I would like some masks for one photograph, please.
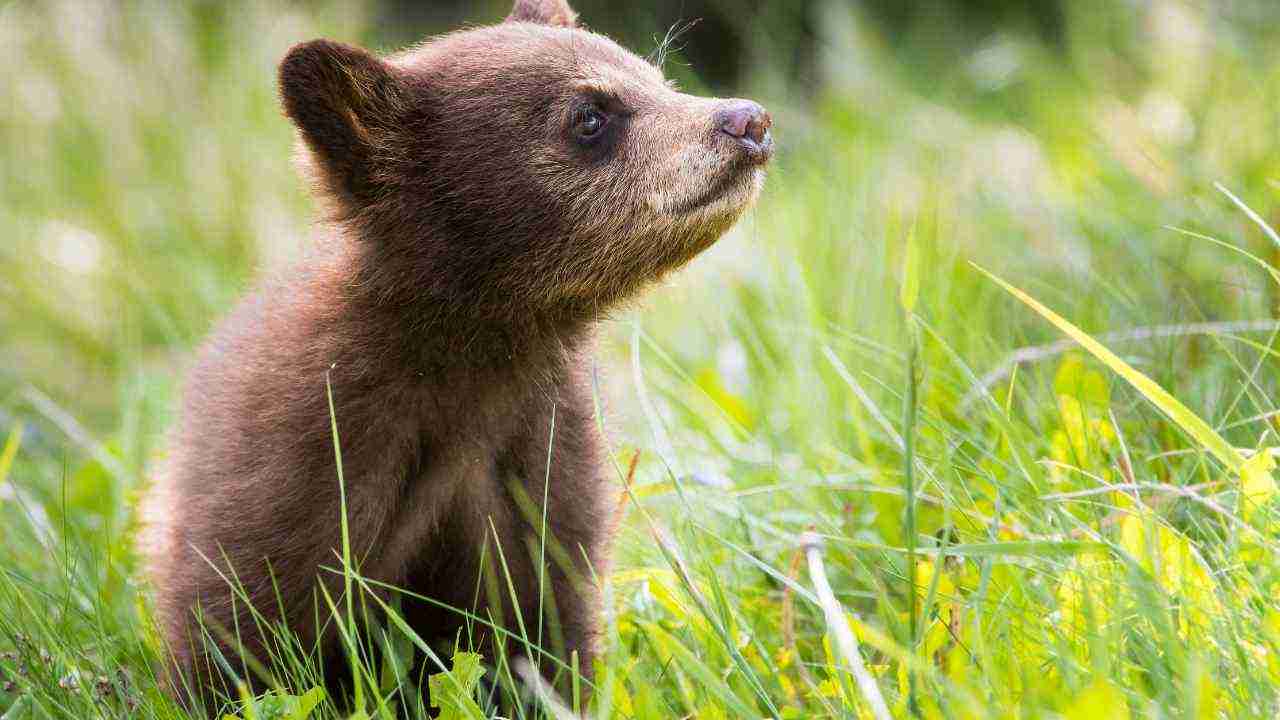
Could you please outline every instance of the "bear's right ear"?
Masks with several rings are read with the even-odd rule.
[[[567,0],[515,0],[514,7],[506,19],[507,22],[528,22],[546,25],[571,28],[576,27],[576,14],[568,4]]]
[[[404,102],[405,90],[389,65],[362,49],[327,40],[315,40],[292,47],[279,67],[280,91],[285,111],[300,131],[305,142],[317,157],[325,180],[332,190],[356,200],[368,199],[376,190],[371,181],[373,155],[400,113]]]

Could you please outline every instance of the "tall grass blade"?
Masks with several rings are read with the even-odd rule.
[[[903,403],[903,480],[905,488],[906,502],[905,529],[907,553],[907,578],[910,645],[912,653],[916,653],[920,640],[920,634],[916,585],[917,553],[915,450],[916,400],[916,366],[918,347],[917,337],[912,318],[907,315],[908,349],[906,368],[906,390]],[[920,713],[917,682],[917,675],[914,670],[908,669],[908,703],[911,714],[918,717]]]
[[[920,285],[920,251],[916,236],[916,231],[914,223],[908,233],[904,252],[902,281],[900,291],[900,303],[907,316],[913,313],[918,298]]]
[[[354,707],[361,712],[365,709],[363,684],[361,674],[361,664],[356,647],[355,627],[356,621],[351,576],[353,566],[352,562],[347,507],[347,499],[340,443],[333,397],[330,372],[326,371],[326,389],[340,493],[340,521],[341,527],[344,592],[346,605],[346,627],[341,628],[348,651],[353,680]]]
[[[580,720],[578,716],[561,700],[555,691],[540,674],[535,666],[524,657],[515,659],[514,666],[517,674],[529,689],[537,700],[546,710],[553,720]]]
[[[1280,235],[1257,213],[1239,198],[1229,190],[1221,182],[1215,182],[1213,186],[1225,195],[1259,227],[1277,247],[1280,247]]]
[[[1013,286],[976,264],[975,268],[1054,325],[1128,382],[1172,421],[1212,454],[1230,470],[1238,472],[1244,464],[1243,456],[1202,419],[1147,376],[1134,368],[1089,335],[1021,290]]]
[[[862,659],[857,640],[827,579],[821,553],[821,538],[813,533],[806,533],[800,540],[807,559],[810,576],[814,583],[818,604],[822,608],[827,626],[835,641],[842,658],[848,666],[862,695],[870,707],[877,720],[891,720],[892,717],[876,682],[867,669]]]
[[[23,431],[23,425],[20,423],[16,423],[10,432],[2,450],[0,450],[0,486],[6,481],[18,452]]]

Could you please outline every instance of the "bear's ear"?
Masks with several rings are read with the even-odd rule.
[[[565,0],[515,0],[514,7],[506,19],[507,22],[528,22],[546,25],[571,28],[576,26],[576,20],[577,16]]]
[[[366,199],[374,193],[371,163],[374,153],[402,111],[406,91],[392,67],[362,49],[326,40],[315,40],[292,47],[279,67],[280,92],[286,113],[298,128],[308,146],[318,158],[324,178],[331,190],[357,200]]]

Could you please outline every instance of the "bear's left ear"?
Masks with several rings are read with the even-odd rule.
[[[362,201],[377,195],[373,164],[375,152],[385,143],[390,126],[394,124],[404,102],[405,89],[391,67],[365,50],[329,40],[315,40],[292,47],[279,67],[280,91],[286,113],[299,129],[304,140],[319,160],[330,189],[346,198]]]
[[[539,24],[569,28],[576,27],[576,20],[577,16],[565,0],[515,0],[514,7],[506,19],[507,22],[529,22]]]

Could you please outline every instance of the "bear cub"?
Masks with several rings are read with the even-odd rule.
[[[491,653],[537,653],[539,666],[553,679],[575,666],[589,680],[599,639],[601,600],[597,582],[609,568],[609,547],[619,487],[606,477],[590,382],[593,326],[605,313],[713,244],[757,198],[772,151],[769,113],[751,101],[701,98],[681,93],[651,64],[580,25],[564,0],[518,0],[504,23],[447,34],[386,58],[326,39],[295,45],[278,68],[281,100],[302,141],[303,157],[327,214],[309,254],[281,277],[265,280],[214,330],[190,371],[168,455],[144,503],[142,544],[161,632],[171,655],[170,690],[198,706],[215,694],[234,697],[226,669],[252,682],[275,652],[270,626],[285,624],[340,673],[343,654],[325,595],[343,609],[342,508],[345,502],[351,560],[383,603],[400,594],[400,614],[424,640],[451,642],[468,627]],[[485,625],[546,629],[534,650]],[[341,488],[330,407],[340,442]]]

